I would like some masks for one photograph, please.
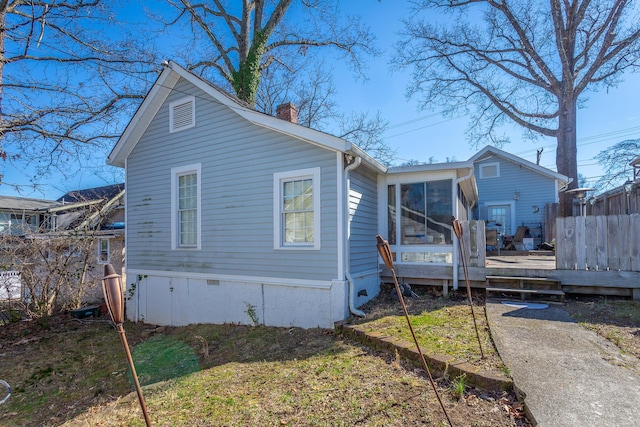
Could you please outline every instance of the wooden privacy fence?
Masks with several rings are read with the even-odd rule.
[[[559,217],[556,221],[556,269],[561,270],[619,271],[640,271],[640,214],[626,215]]]

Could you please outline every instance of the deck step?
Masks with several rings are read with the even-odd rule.
[[[515,293],[520,293],[524,301],[525,294],[530,295],[553,295],[558,296],[559,302],[564,305],[565,293],[561,290],[541,289],[527,289],[509,288],[505,288],[487,287],[486,290],[487,297],[490,292]]]
[[[527,289],[509,288],[505,288],[487,287],[486,290],[488,292],[505,292],[503,293],[512,292],[516,293],[537,294],[543,294],[563,296],[565,295],[564,291],[560,290],[538,289]]]
[[[526,295],[542,295],[557,296],[560,303],[564,303],[565,293],[562,289],[560,280],[548,278],[513,276],[486,276],[486,292],[487,296],[491,293],[499,292],[504,293],[519,293],[521,300],[524,300]],[[495,286],[496,282],[503,286]]]
[[[559,284],[561,280],[551,278],[537,277],[512,276],[486,276],[486,281],[524,281],[531,282],[548,283]]]

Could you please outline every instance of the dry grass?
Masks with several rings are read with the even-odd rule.
[[[640,301],[633,301],[609,297],[580,297],[571,299],[567,305],[567,310],[571,316],[584,326],[595,331],[609,340],[627,354],[640,358]]]
[[[125,324],[139,376],[143,379],[149,413],[154,425],[187,426],[223,425],[227,426],[268,425],[312,426],[364,426],[447,425],[433,392],[421,371],[390,354],[383,354],[335,336],[332,330],[201,325],[178,328],[156,328],[139,324]],[[51,319],[49,330],[41,330],[35,322],[20,322],[0,328],[0,374],[16,391],[0,411],[0,425],[23,426],[67,425],[72,426],[116,426],[144,425],[116,331],[108,322],[100,320],[78,321],[65,317]],[[520,426],[524,420],[517,420],[519,405],[510,395],[469,388],[460,397],[446,381],[439,381],[439,390],[455,426]]]
[[[490,370],[504,372],[504,366],[493,344],[487,322],[484,307],[484,298],[481,292],[475,292],[473,296],[475,317],[483,353],[485,357],[481,357],[480,348],[466,294],[462,292],[453,293],[444,299],[432,290],[418,290],[419,298],[404,298],[412,325],[422,351],[426,354],[436,354],[454,357],[457,362],[464,362]],[[407,322],[400,304],[395,297],[395,289],[385,285],[379,297],[370,303],[365,309],[368,317],[354,321],[365,327],[367,331],[375,331],[394,336],[413,346],[414,341],[407,326]]]

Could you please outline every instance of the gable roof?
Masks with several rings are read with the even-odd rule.
[[[180,78],[183,78],[209,95],[217,101],[248,121],[254,124],[330,150],[353,154],[362,158],[364,162],[374,169],[384,173],[387,168],[354,144],[341,138],[256,111],[240,100],[231,96],[218,87],[171,61],[166,61],[163,70],[107,158],[107,163],[114,166],[124,167],[126,159],[132,151]]]
[[[562,190],[562,188],[568,185],[573,179],[541,166],[528,161],[522,158],[492,146],[486,146],[468,160],[474,163],[487,159],[493,156],[496,156],[517,164],[523,167],[548,177],[559,181],[559,189]]]
[[[0,210],[23,211],[42,211],[62,205],[58,201],[39,199],[18,197],[12,196],[0,196]]]
[[[81,190],[70,191],[60,198],[61,206],[49,209],[49,212],[57,214],[57,229],[64,230],[90,228],[94,227],[104,220],[111,211],[118,206],[125,193],[125,187],[124,183],[120,183],[107,186],[98,187]]]
[[[67,203],[74,203],[92,200],[105,199],[109,200],[117,196],[120,192],[124,190],[124,183],[110,185],[80,190],[73,190],[66,193],[61,197],[57,199],[58,202]]]

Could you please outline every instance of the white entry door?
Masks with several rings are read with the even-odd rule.
[[[512,225],[512,214],[513,212],[511,204],[493,204],[487,206],[487,226],[490,228],[494,228],[498,229],[500,235],[513,235]]]

